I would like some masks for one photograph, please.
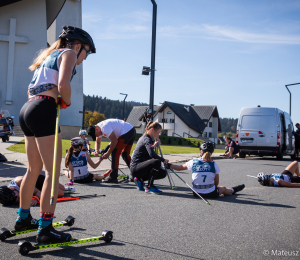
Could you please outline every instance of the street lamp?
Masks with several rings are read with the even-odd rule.
[[[150,92],[149,111],[152,116],[151,120],[153,120],[153,115],[154,95],[154,86],[155,66],[155,59],[156,39],[156,31],[157,11],[157,5],[155,1],[156,0],[151,0],[151,1],[153,5],[153,9],[152,28],[152,37],[151,56],[151,68],[149,67],[144,66],[143,68],[142,75],[149,75],[150,71],[151,72],[150,85]]]
[[[163,108],[163,131],[162,131],[164,134],[164,120],[165,122],[164,117],[164,106]],[[165,103],[161,103],[159,104],[163,104]]]
[[[128,94],[120,93],[121,95],[125,95],[124,101],[122,102],[124,102],[123,105],[123,120],[125,120],[125,101],[126,99]]]
[[[291,93],[289,89],[288,90],[288,86],[300,84],[300,83],[296,83],[292,84],[285,85],[285,86],[287,89],[290,95],[290,117],[291,115]]]

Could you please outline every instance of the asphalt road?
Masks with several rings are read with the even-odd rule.
[[[35,234],[27,234],[12,238],[0,243],[0,259],[24,259],[28,258],[59,259],[112,259],[275,259],[282,259],[284,254],[289,255],[283,259],[291,259],[300,258],[299,233],[299,213],[300,189],[267,187],[260,186],[256,180],[245,175],[256,175],[261,171],[268,173],[280,173],[291,161],[286,157],[282,162],[272,158],[255,158],[230,160],[218,159],[217,162],[221,170],[220,177],[220,185],[230,187],[244,183],[247,187],[236,195],[210,200],[210,205],[205,204],[201,199],[194,198],[190,189],[175,176],[173,178],[178,188],[177,190],[170,190],[167,179],[156,182],[158,188],[164,191],[162,195],[152,195],[137,191],[133,183],[123,183],[118,185],[95,182],[89,185],[75,184],[76,192],[81,195],[94,194],[107,194],[103,197],[58,203],[56,211],[56,221],[63,220],[70,214],[76,218],[74,226],[57,228],[71,233],[74,238],[83,238],[101,235],[103,230],[110,230],[114,232],[114,238],[111,243],[95,242],[61,248],[54,248],[30,252],[27,257],[23,257],[17,253],[17,244],[19,240],[26,239],[31,242],[35,242]],[[0,207],[0,227],[13,227],[17,214],[17,207]],[[191,179],[191,172],[181,172],[180,176],[190,183]],[[35,207],[31,210],[33,217],[39,218],[39,208]],[[64,177],[59,180],[63,183],[68,180]]]

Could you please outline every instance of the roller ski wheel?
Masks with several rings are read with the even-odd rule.
[[[24,241],[20,241],[18,244],[18,252],[22,255],[26,255],[31,251],[42,249],[67,246],[85,243],[94,242],[102,240],[106,243],[110,243],[112,241],[113,237],[113,232],[108,230],[106,230],[102,232],[101,236],[88,238],[78,239],[74,239],[68,242],[55,243],[45,244],[36,244],[32,245],[30,242]]]
[[[32,229],[20,231],[13,230],[11,231],[7,230],[9,229],[3,228],[0,231],[0,239],[3,243],[7,238],[15,237],[13,236],[20,235],[37,231],[37,229]],[[75,218],[71,216],[68,216],[64,221],[54,222],[52,225],[54,226],[52,227],[68,226],[70,227],[74,225],[75,221]]]
[[[8,229],[4,228],[3,227],[0,231],[0,239],[3,243],[7,238],[11,237],[11,233]]]
[[[106,243],[110,243],[112,241],[113,237],[113,232],[111,231],[105,230],[107,231],[103,231],[102,234],[103,239],[105,242]]]
[[[25,256],[26,255],[31,251],[35,250],[31,243],[26,241],[20,241],[18,244],[18,251],[21,255]]]

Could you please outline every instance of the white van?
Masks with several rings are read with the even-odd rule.
[[[266,155],[276,156],[278,159],[282,159],[283,155],[290,155],[293,160],[295,157],[295,139],[293,133],[293,124],[289,114],[276,108],[258,107],[241,108],[240,115],[237,126],[236,142],[239,146],[239,158],[245,158],[246,154],[263,156]]]

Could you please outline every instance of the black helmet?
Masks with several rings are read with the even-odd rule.
[[[86,44],[90,46],[90,52],[92,53],[96,53],[95,45],[94,44],[93,40],[89,34],[85,31],[79,28],[71,26],[65,26],[64,25],[63,30],[59,36],[59,38],[63,39],[67,39],[71,41],[74,40],[79,40]]]
[[[0,189],[0,203],[4,205],[11,205],[15,203],[17,198],[13,190],[12,190],[6,186],[1,186]]]
[[[204,153],[207,152],[213,153],[214,151],[214,143],[210,141],[206,142],[204,142],[200,145],[199,149],[203,151]]]
[[[261,185],[266,186],[269,184],[269,180],[268,175],[262,172],[260,172],[259,174],[258,172],[257,179],[258,181]]]

